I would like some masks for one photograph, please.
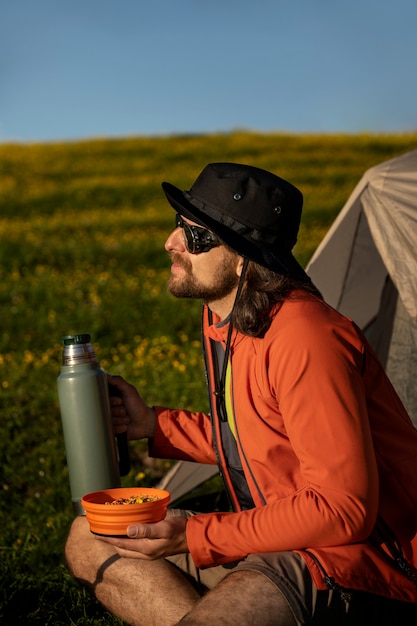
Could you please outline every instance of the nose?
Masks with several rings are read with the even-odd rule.
[[[184,241],[184,234],[182,228],[178,227],[173,230],[166,240],[164,247],[167,252],[174,251],[184,252],[186,249]]]

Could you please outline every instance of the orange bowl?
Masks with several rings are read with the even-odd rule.
[[[127,526],[137,523],[157,522],[164,519],[170,499],[170,495],[168,491],[155,488],[136,488],[121,488],[109,489],[91,493],[83,496],[81,503],[89,523],[91,532],[101,535],[126,536]],[[131,504],[105,504],[122,498],[127,499],[133,496],[151,496],[159,499],[153,501]]]

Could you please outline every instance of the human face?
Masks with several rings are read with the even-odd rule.
[[[223,245],[219,242],[205,252],[191,253],[188,249],[188,242],[184,236],[183,226],[178,225],[168,238],[165,244],[165,248],[170,255],[172,261],[171,274],[168,284],[168,289],[175,297],[201,299],[210,305],[220,315],[228,315],[229,300],[233,301],[239,277],[239,270],[241,257]],[[180,220],[177,224],[182,222],[190,227],[199,227],[199,225],[180,216]]]

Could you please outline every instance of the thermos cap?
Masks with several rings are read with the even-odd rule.
[[[78,334],[74,335],[63,336],[63,341],[64,345],[75,345],[79,344],[90,343],[91,339],[91,338],[90,334]]]
[[[96,363],[96,358],[95,353],[90,342],[91,340],[90,334],[78,334],[74,335],[67,335],[62,338],[64,346],[62,357],[62,365],[66,366],[69,365],[74,365],[86,363]]]

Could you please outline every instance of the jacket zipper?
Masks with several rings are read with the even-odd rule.
[[[203,357],[205,368],[205,375],[210,407],[210,418],[212,427],[213,439],[213,446],[219,471],[229,503],[234,510],[239,510],[240,508],[234,493],[230,487],[231,480],[225,463],[223,463],[219,445],[219,434],[217,428],[218,417],[216,408],[212,398],[213,394],[212,389],[212,385],[207,355],[206,341],[210,341],[210,339],[206,339],[202,331],[202,341]],[[202,329],[204,329],[204,322],[202,325]],[[214,368],[216,365],[212,360]],[[204,316],[204,307],[203,309],[203,318]]]
[[[342,600],[349,602],[352,594],[349,591],[338,584],[333,577],[329,576],[319,560],[313,553],[306,549],[302,550],[298,550],[299,553],[304,552],[309,555],[312,560],[314,561],[321,573],[323,578],[322,579],[325,584],[329,590],[339,593]]]
[[[231,368],[231,374],[232,378],[231,383],[232,390],[231,391],[231,398],[233,415],[234,427],[235,425],[236,440],[238,444],[238,448],[239,454],[244,461],[246,467],[251,477],[253,483],[264,506],[266,504],[266,500],[257,482],[247,458],[245,451],[243,447],[239,432],[238,423],[236,417],[235,407],[234,402],[234,391],[233,372],[233,368]],[[231,355],[230,360],[231,362]]]

